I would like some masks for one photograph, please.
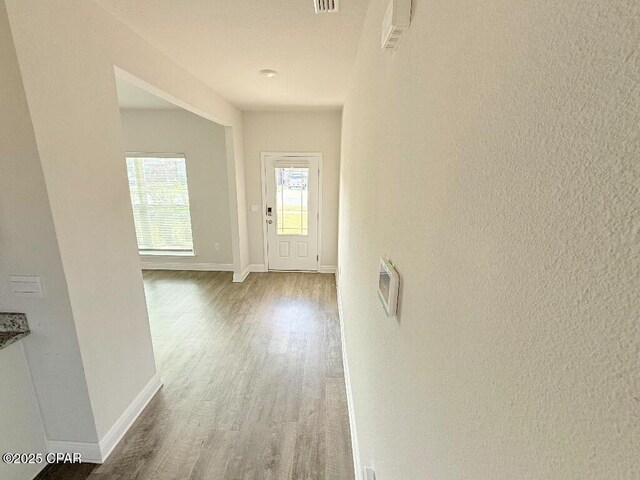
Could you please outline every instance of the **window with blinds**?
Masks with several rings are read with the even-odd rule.
[[[128,154],[126,158],[127,171],[139,251],[143,254],[151,254],[165,252],[193,254],[193,242],[185,159],[184,155],[161,155],[157,154],[137,155]]]

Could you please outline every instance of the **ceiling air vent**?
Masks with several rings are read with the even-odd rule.
[[[339,0],[314,0],[315,8],[315,13],[334,13],[339,11]]]

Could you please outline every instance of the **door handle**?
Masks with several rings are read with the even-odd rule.
[[[270,219],[268,220],[267,221],[268,224],[272,224],[274,222]]]

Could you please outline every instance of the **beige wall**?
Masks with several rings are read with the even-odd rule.
[[[602,1],[473,2],[415,1],[412,25],[396,53],[380,50],[380,27],[388,0],[372,0],[361,39],[355,78],[344,108],[339,261],[347,349],[362,464],[375,466],[378,480],[534,480],[640,479],[640,372],[639,287],[640,83],[640,4],[636,0]],[[402,278],[399,318],[387,319],[376,296],[377,260],[381,254],[393,260]]]
[[[212,269],[223,267],[232,269],[231,225],[230,227],[225,132],[224,127],[189,112],[179,109],[156,109],[152,110],[130,109],[122,109],[121,113],[124,136],[125,148],[129,152],[172,153],[185,153],[195,257],[141,256],[143,267],[164,266],[175,264]],[[214,249],[215,243],[221,244],[219,250]]]
[[[3,454],[7,452],[14,453],[46,453],[45,438],[43,427],[34,391],[21,342],[20,341],[3,349],[0,353],[0,385],[2,385],[0,392],[0,450]],[[24,480],[33,478],[42,468],[42,464],[10,464],[0,461],[0,477],[4,480]]]
[[[0,107],[0,311],[25,312],[32,334],[0,352],[0,452],[43,452],[45,431],[48,438],[90,442],[97,440],[97,436],[67,288],[38,151],[12,39],[4,2],[0,2]],[[44,298],[15,297],[9,289],[8,275],[39,275],[47,292]],[[35,468],[7,466],[0,462],[0,478],[32,478]],[[35,402],[32,378],[39,401],[40,409]],[[25,353],[30,369],[29,373],[25,360]]]
[[[45,181],[82,361],[76,365],[86,376],[93,417],[88,423],[81,415],[73,421],[79,424],[78,430],[95,428],[98,438],[102,438],[155,373],[155,369],[124,164],[124,147],[114,78],[114,64],[200,114],[227,126],[228,144],[234,145],[229,184],[231,196],[239,195],[231,216],[234,254],[238,269],[248,264],[248,246],[242,236],[246,228],[242,147],[242,113],[91,1],[42,2],[37,0],[6,0],[8,13]],[[54,440],[79,440],[67,435]]]
[[[155,373],[155,367],[131,215],[123,156],[122,140],[112,67],[97,46],[98,38],[84,25],[91,16],[87,9],[90,5],[73,10],[70,1],[61,7],[50,4],[6,1],[47,189],[82,357],[98,438],[103,436]]]
[[[247,208],[254,204],[260,206],[258,213],[248,212],[248,234],[250,245],[250,264],[264,265],[263,244],[261,166],[260,152],[323,152],[322,216],[321,223],[322,232],[320,265],[327,267],[335,267],[337,258],[338,181],[339,174],[341,113],[336,112],[244,112],[244,145],[246,168]]]

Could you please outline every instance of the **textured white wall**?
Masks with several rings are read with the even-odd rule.
[[[640,137],[640,4],[636,0],[539,2],[415,0],[412,25],[396,53],[380,51],[380,28],[387,0],[372,0],[360,44],[355,79],[344,107],[339,256],[347,345],[362,463],[375,466],[378,480],[567,480],[640,478]],[[376,296],[377,256],[386,255],[395,262],[402,279],[399,318],[387,319]]]
[[[248,209],[252,203],[260,206],[260,213],[248,213],[248,235],[250,242],[250,259],[252,264],[264,264],[263,244],[261,166],[260,154],[265,151],[286,152],[323,152],[322,216],[321,266],[335,266],[337,259],[338,200],[340,153],[341,113],[336,111],[326,112],[244,112],[244,145],[246,168],[245,172]]]
[[[189,257],[141,256],[142,266],[157,263],[201,263],[232,264],[231,229],[229,214],[229,205],[225,135],[224,127],[184,110],[154,110],[121,109],[122,124],[126,151],[135,152],[170,152],[185,153],[186,161],[195,256]],[[214,245],[217,241],[220,245],[220,250],[215,250]]]

